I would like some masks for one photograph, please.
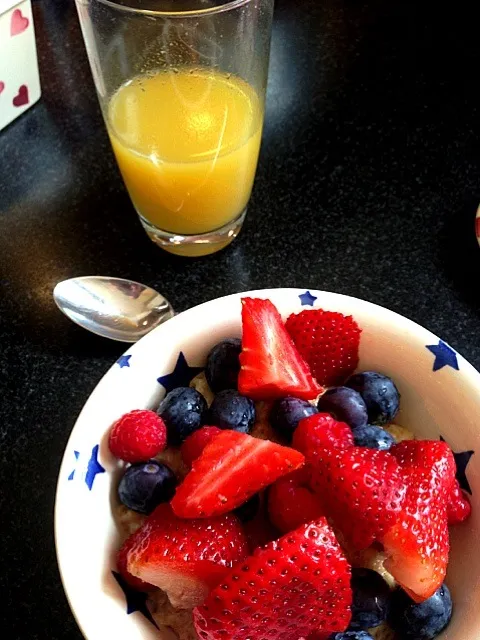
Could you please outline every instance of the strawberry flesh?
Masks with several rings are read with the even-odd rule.
[[[183,518],[200,518],[227,513],[247,501],[250,497],[282,476],[301,467],[304,463],[304,455],[288,447],[230,430],[225,430],[216,436],[205,448],[199,458],[194,461],[191,470],[177,489],[171,504],[176,515]]]
[[[205,600],[209,593],[224,577],[235,564],[245,559],[249,552],[247,539],[237,518],[231,514],[215,518],[196,520],[181,520],[174,515],[169,505],[162,504],[150,515],[142,526],[133,536],[133,542],[129,539],[124,543],[129,547],[127,555],[127,569],[130,574],[151,585],[155,585],[166,592],[172,605],[177,608],[183,609],[192,608]]]
[[[267,638],[271,640],[295,640],[306,637],[313,631],[327,634],[346,629],[350,621],[350,608],[352,597],[350,582],[350,568],[332,531],[325,519],[307,524],[258,550],[243,563],[234,568],[210,595],[203,605],[194,610],[194,622],[198,636],[203,640],[248,640],[254,638]]]
[[[333,386],[342,384],[354,371],[358,365],[359,357],[359,347],[361,330],[352,316],[345,316],[341,313],[328,311],[320,309],[304,310],[297,314],[292,314],[286,321],[286,328],[301,355],[309,366],[317,381],[324,386]]]
[[[308,366],[300,355],[286,330],[279,312],[270,300],[242,298],[242,351],[240,355],[241,367],[238,380],[238,388],[240,393],[254,399],[262,400],[293,396],[308,400],[316,397],[324,390],[313,378]]]
[[[448,513],[447,508],[455,478],[455,462],[452,452],[446,443],[439,441],[423,441],[409,440],[395,445],[389,450],[399,463],[407,481],[407,491],[398,522],[384,536],[383,544],[388,557],[384,564],[388,570],[415,602],[420,602],[430,597],[444,581],[449,555]]]

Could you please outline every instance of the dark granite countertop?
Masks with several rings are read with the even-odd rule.
[[[136,219],[114,161],[95,96],[73,2],[33,0],[43,92],[43,100],[0,134],[0,526],[3,562],[0,574],[0,627],[7,636],[24,640],[81,638],[60,584],[53,541],[53,510],[56,479],[63,450],[77,414],[95,385],[124,348],[81,331],[58,312],[50,295],[57,280],[77,275],[107,274],[133,278],[161,289],[179,311],[222,294],[262,287],[291,286],[322,288],[361,297],[397,311],[435,331],[480,368],[480,252],[474,236],[474,213],[480,198],[480,104],[477,85],[480,54],[474,3],[458,5],[375,0],[277,0],[265,134],[257,178],[246,226],[237,242],[219,255],[193,261],[167,255],[150,243]]]

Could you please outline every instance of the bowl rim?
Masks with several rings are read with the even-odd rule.
[[[422,334],[422,340],[441,341],[439,337],[428,329],[403,315],[375,303],[349,295],[313,288],[307,289],[299,287],[277,287],[244,291],[214,298],[185,310],[154,329],[128,348],[129,355],[139,348],[143,348],[149,341],[157,340],[157,334],[168,333],[170,327],[175,326],[180,320],[193,316],[210,305],[234,302],[243,297],[250,297],[269,298],[273,295],[297,294],[311,292],[319,297],[326,296],[331,300],[360,306],[364,310],[387,321],[400,330],[409,330],[417,335]],[[60,486],[68,462],[67,455],[72,441],[79,430],[78,426],[87,407],[93,399],[102,389],[103,383],[111,374],[117,361],[115,361],[97,383],[89,395],[78,414],[69,436],[63,453],[56,486],[54,508],[54,535],[57,564],[64,592],[73,615],[82,634],[88,639],[82,621],[76,611],[69,588],[69,583],[62,565],[62,555],[59,549],[59,534],[62,505]],[[461,364],[459,373],[463,377],[470,379],[470,383],[478,389],[480,395],[480,373],[455,349],[455,353]],[[306,306],[306,310],[318,308]]]

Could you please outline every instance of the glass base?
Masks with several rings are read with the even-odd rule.
[[[181,235],[161,230],[140,215],[139,216],[141,223],[150,239],[164,250],[177,255],[191,257],[198,257],[208,255],[216,252],[228,246],[238,235],[242,227],[246,214],[246,207],[237,218],[220,228],[203,234],[191,235]]]

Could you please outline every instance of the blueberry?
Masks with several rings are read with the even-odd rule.
[[[318,411],[330,413],[335,419],[346,423],[353,429],[365,426],[368,420],[367,415],[367,409],[364,401],[359,393],[347,387],[341,386],[328,389],[320,398],[317,404]]]
[[[236,338],[230,338],[224,340],[216,345],[210,352],[207,358],[207,363],[205,373],[207,381],[212,391],[216,392],[228,389],[236,389],[238,382],[238,376],[240,369],[239,355],[241,351],[241,340]]]
[[[379,574],[372,570],[366,569],[353,569],[351,583],[353,595],[352,610],[352,617],[350,625],[351,629],[367,629],[376,627],[386,620],[391,594],[389,587]]]
[[[420,603],[414,602],[406,593],[399,589],[392,596],[388,622],[403,640],[430,640],[436,637],[449,623],[452,615],[452,602],[449,590],[446,585],[442,585],[431,597]]]
[[[118,488],[118,495],[121,503],[130,509],[148,515],[161,503],[170,501],[174,496],[177,483],[176,477],[169,467],[154,460],[133,464],[128,467],[120,481]]]
[[[393,436],[387,431],[378,426],[366,425],[365,426],[356,428],[353,432],[354,440],[354,444],[358,446],[382,450],[387,450],[396,442]]]
[[[254,402],[250,399],[241,395],[236,390],[228,389],[219,392],[215,397],[210,408],[209,415],[209,424],[219,427],[221,429],[229,429],[244,433],[248,433],[254,424],[256,415]]]
[[[382,374],[372,371],[355,374],[348,379],[346,385],[360,393],[367,407],[368,415],[368,420],[371,424],[381,426],[390,422],[394,419],[399,409],[400,395],[393,381],[388,377]]]
[[[158,415],[162,417],[167,427],[168,443],[178,445],[189,435],[204,425],[207,412],[207,404],[205,398],[195,389],[188,387],[180,387],[170,391],[161,402],[157,410]]]
[[[373,640],[372,636],[368,632],[361,630],[348,630],[348,631],[337,633],[332,634],[329,638],[329,640]]]
[[[250,521],[254,519],[257,514],[259,510],[260,504],[260,497],[258,493],[252,496],[249,500],[238,507],[234,511],[235,515],[240,519],[240,521],[245,523]]]
[[[270,415],[270,420],[272,427],[276,430],[289,441],[291,440],[294,432],[298,425],[299,421],[318,412],[316,408],[307,401],[293,397],[286,397],[276,401],[272,408]]]

